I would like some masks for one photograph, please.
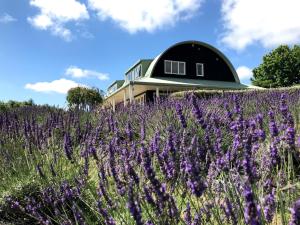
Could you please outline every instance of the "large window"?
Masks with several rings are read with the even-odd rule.
[[[204,64],[202,63],[196,63],[196,68],[197,76],[204,76]]]
[[[115,84],[108,89],[108,94],[109,94],[117,90],[118,88],[118,84],[117,83]]]
[[[125,77],[126,81],[131,81],[136,79],[141,76],[142,72],[142,66],[141,64],[137,66],[127,74],[126,75]]]
[[[186,74],[185,66],[185,62],[174,61],[168,60],[163,61],[165,62],[165,74],[169,74],[184,75]]]

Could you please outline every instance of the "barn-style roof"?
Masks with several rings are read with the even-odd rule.
[[[154,68],[156,64],[164,54],[165,54],[169,51],[177,46],[185,44],[193,44],[203,46],[209,49],[217,54],[220,58],[224,60],[227,65],[230,69],[235,78],[235,82],[240,83],[240,81],[236,71],[231,63],[227,57],[220,51],[214,47],[206,43],[198,41],[193,40],[191,41],[185,41],[177,43],[173,45],[157,56],[151,63],[145,75],[145,77],[151,77],[153,73]]]

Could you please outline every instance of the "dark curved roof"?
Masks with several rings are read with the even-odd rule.
[[[156,57],[151,63],[146,72],[145,77],[152,77],[153,72],[155,67],[157,63],[163,56],[165,54],[172,49],[180,45],[189,44],[193,44],[205,47],[209,49],[219,56],[226,64],[230,70],[234,77],[234,79],[236,83],[240,83],[240,81],[236,71],[231,63],[227,57],[220,51],[214,47],[206,43],[198,41],[192,40],[190,41],[185,41],[177,43],[168,48],[163,52]]]

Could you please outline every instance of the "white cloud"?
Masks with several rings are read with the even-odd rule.
[[[82,86],[86,87],[86,85],[74,82],[75,81],[64,79],[58,79],[60,80],[56,80],[49,82],[39,82],[31,84],[31,83],[26,84],[25,87],[26,89],[30,89],[35,91],[38,92],[44,92],[48,93],[50,92],[54,92],[62,94],[66,94],[67,93],[69,89],[80,86]]]
[[[0,16],[0,23],[8,24],[7,23],[18,21],[17,20],[17,19],[10,15],[6,13],[5,13],[1,15]]]
[[[238,77],[239,75],[240,80],[250,80],[251,77],[252,79],[253,74],[251,69],[245,66],[241,66],[239,67],[238,67],[236,71],[237,71]]]
[[[90,70],[82,69],[78,67],[74,66],[70,66],[70,67],[66,69],[65,74],[70,76],[74,78],[80,78],[95,77],[99,79],[100,80],[107,80],[109,79],[109,75],[105,73],[102,73]]]
[[[42,30],[50,30],[54,35],[62,37],[64,40],[69,41],[72,39],[72,32],[65,27],[66,23],[74,21],[78,21],[86,19],[89,19],[89,14],[87,10],[85,5],[81,3],[76,0],[30,0],[30,5],[39,8],[40,13],[33,17],[29,17],[28,21],[35,27]]]
[[[125,0],[88,0],[90,8],[96,11],[98,15],[101,20],[111,19],[124,29],[132,33],[143,30],[150,32],[156,29],[166,26],[170,25],[174,25],[177,21],[186,19],[192,17],[196,11],[200,8],[201,4],[204,0]]]
[[[280,44],[294,44],[300,42],[300,15],[299,11],[300,7],[300,0],[223,0],[222,7],[222,15],[224,24],[225,32],[223,35],[222,41],[232,48],[240,50],[244,49],[247,46],[257,42],[261,43],[265,47],[273,47]]]

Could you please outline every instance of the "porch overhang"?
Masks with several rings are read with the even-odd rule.
[[[105,104],[118,104],[118,103],[130,100],[130,97],[134,97],[139,95],[149,90],[154,91],[159,87],[159,91],[168,92],[180,91],[198,89],[244,89],[249,87],[240,83],[232,82],[217,81],[207,80],[185,79],[179,78],[171,78],[159,77],[155,78],[149,77],[143,77],[143,78],[126,83],[120,88],[105,98]]]

